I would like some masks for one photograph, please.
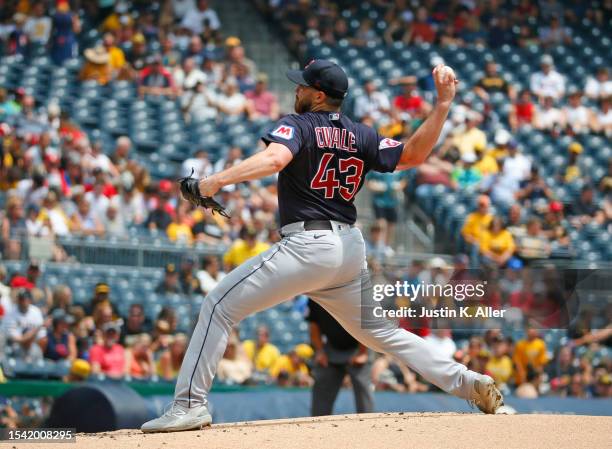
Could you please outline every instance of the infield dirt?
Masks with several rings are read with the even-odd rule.
[[[78,434],[76,444],[46,444],[38,446],[45,449],[177,449],[280,448],[284,449],[353,448],[408,448],[441,449],[445,448],[492,449],[547,449],[609,448],[612,440],[612,417],[568,415],[497,415],[433,413],[377,413],[358,415],[341,415],[316,418],[308,418],[217,424],[202,430],[177,433],[142,434],[139,430],[124,430],[91,434]],[[12,446],[18,448],[33,448],[32,443]]]

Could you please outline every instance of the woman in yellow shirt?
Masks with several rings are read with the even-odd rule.
[[[190,217],[185,212],[182,206],[179,206],[176,211],[176,215],[173,221],[167,226],[166,232],[169,239],[173,242],[179,241],[185,243],[191,244],[193,241],[193,233],[191,227],[188,223],[190,221]]]
[[[480,244],[480,251],[483,256],[500,266],[504,266],[513,254],[516,248],[515,243],[511,234],[504,226],[500,217],[494,217],[487,230],[483,234]]]

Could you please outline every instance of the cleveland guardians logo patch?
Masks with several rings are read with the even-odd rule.
[[[271,132],[271,135],[287,140],[289,140],[293,138],[294,133],[294,129],[292,126],[286,125],[279,125],[275,130]]]
[[[387,148],[395,147],[401,144],[401,142],[388,138],[384,138],[379,144],[379,150],[381,150]]]

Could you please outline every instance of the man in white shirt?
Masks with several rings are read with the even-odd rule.
[[[555,70],[553,66],[554,64],[553,58],[549,55],[544,55],[541,59],[541,70],[532,75],[530,81],[530,90],[541,99],[548,96],[552,97],[555,100],[559,100],[565,93],[565,78]]]
[[[94,183],[93,190],[85,194],[85,199],[90,203],[91,207],[91,212],[94,217],[99,221],[103,221],[108,207],[110,202],[109,198],[104,195],[103,191],[105,184],[103,179],[97,179]]]
[[[18,292],[16,306],[12,308],[6,316],[3,322],[3,331],[6,335],[8,344],[13,346],[14,355],[27,360],[36,360],[42,358],[42,351],[37,341],[46,335],[43,316],[39,308],[33,305],[30,290],[23,289]]]
[[[28,41],[41,45],[46,45],[50,36],[52,25],[51,18],[45,15],[45,2],[40,1],[33,5],[32,14],[25,23],[24,30],[28,37]]]
[[[220,27],[220,22],[216,13],[216,12],[208,7],[208,0],[198,0],[196,9],[190,9],[185,15],[181,23],[182,26],[191,30],[195,34],[201,34],[206,29],[218,30]]]
[[[607,67],[600,67],[597,72],[595,77],[589,77],[586,82],[585,89],[585,94],[592,99],[598,99],[612,96],[612,80],[609,79],[609,73]]]
[[[183,91],[190,90],[194,88],[198,82],[206,84],[206,77],[200,69],[196,67],[195,60],[188,56],[184,61],[182,67],[177,67],[173,73],[175,84],[178,87]]]
[[[504,161],[503,172],[508,175],[516,177],[520,182],[526,179],[530,176],[531,166],[531,161],[523,154],[519,151],[517,142],[515,140],[511,140],[508,144],[508,155]]]
[[[205,292],[209,292],[213,290],[221,280],[225,277],[225,273],[219,270],[219,262],[216,256],[206,256],[202,262],[202,270],[198,271],[196,275],[200,284],[201,289]]]
[[[364,95],[358,97],[355,102],[354,111],[355,117],[359,120],[369,118],[378,124],[388,123],[391,106],[389,99],[384,93],[376,90],[376,85],[372,80],[368,80],[364,85]]]

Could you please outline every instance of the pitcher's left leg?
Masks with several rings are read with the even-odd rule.
[[[362,279],[358,279],[341,286],[308,293],[312,298],[320,304],[354,337],[363,344],[378,352],[387,353],[396,357],[429,382],[437,386],[443,390],[456,396],[467,399],[473,399],[474,381],[480,374],[469,370],[463,365],[446,356],[436,347],[415,334],[402,329],[383,319],[362,323],[362,314],[361,293]],[[367,303],[363,307],[370,307]]]

